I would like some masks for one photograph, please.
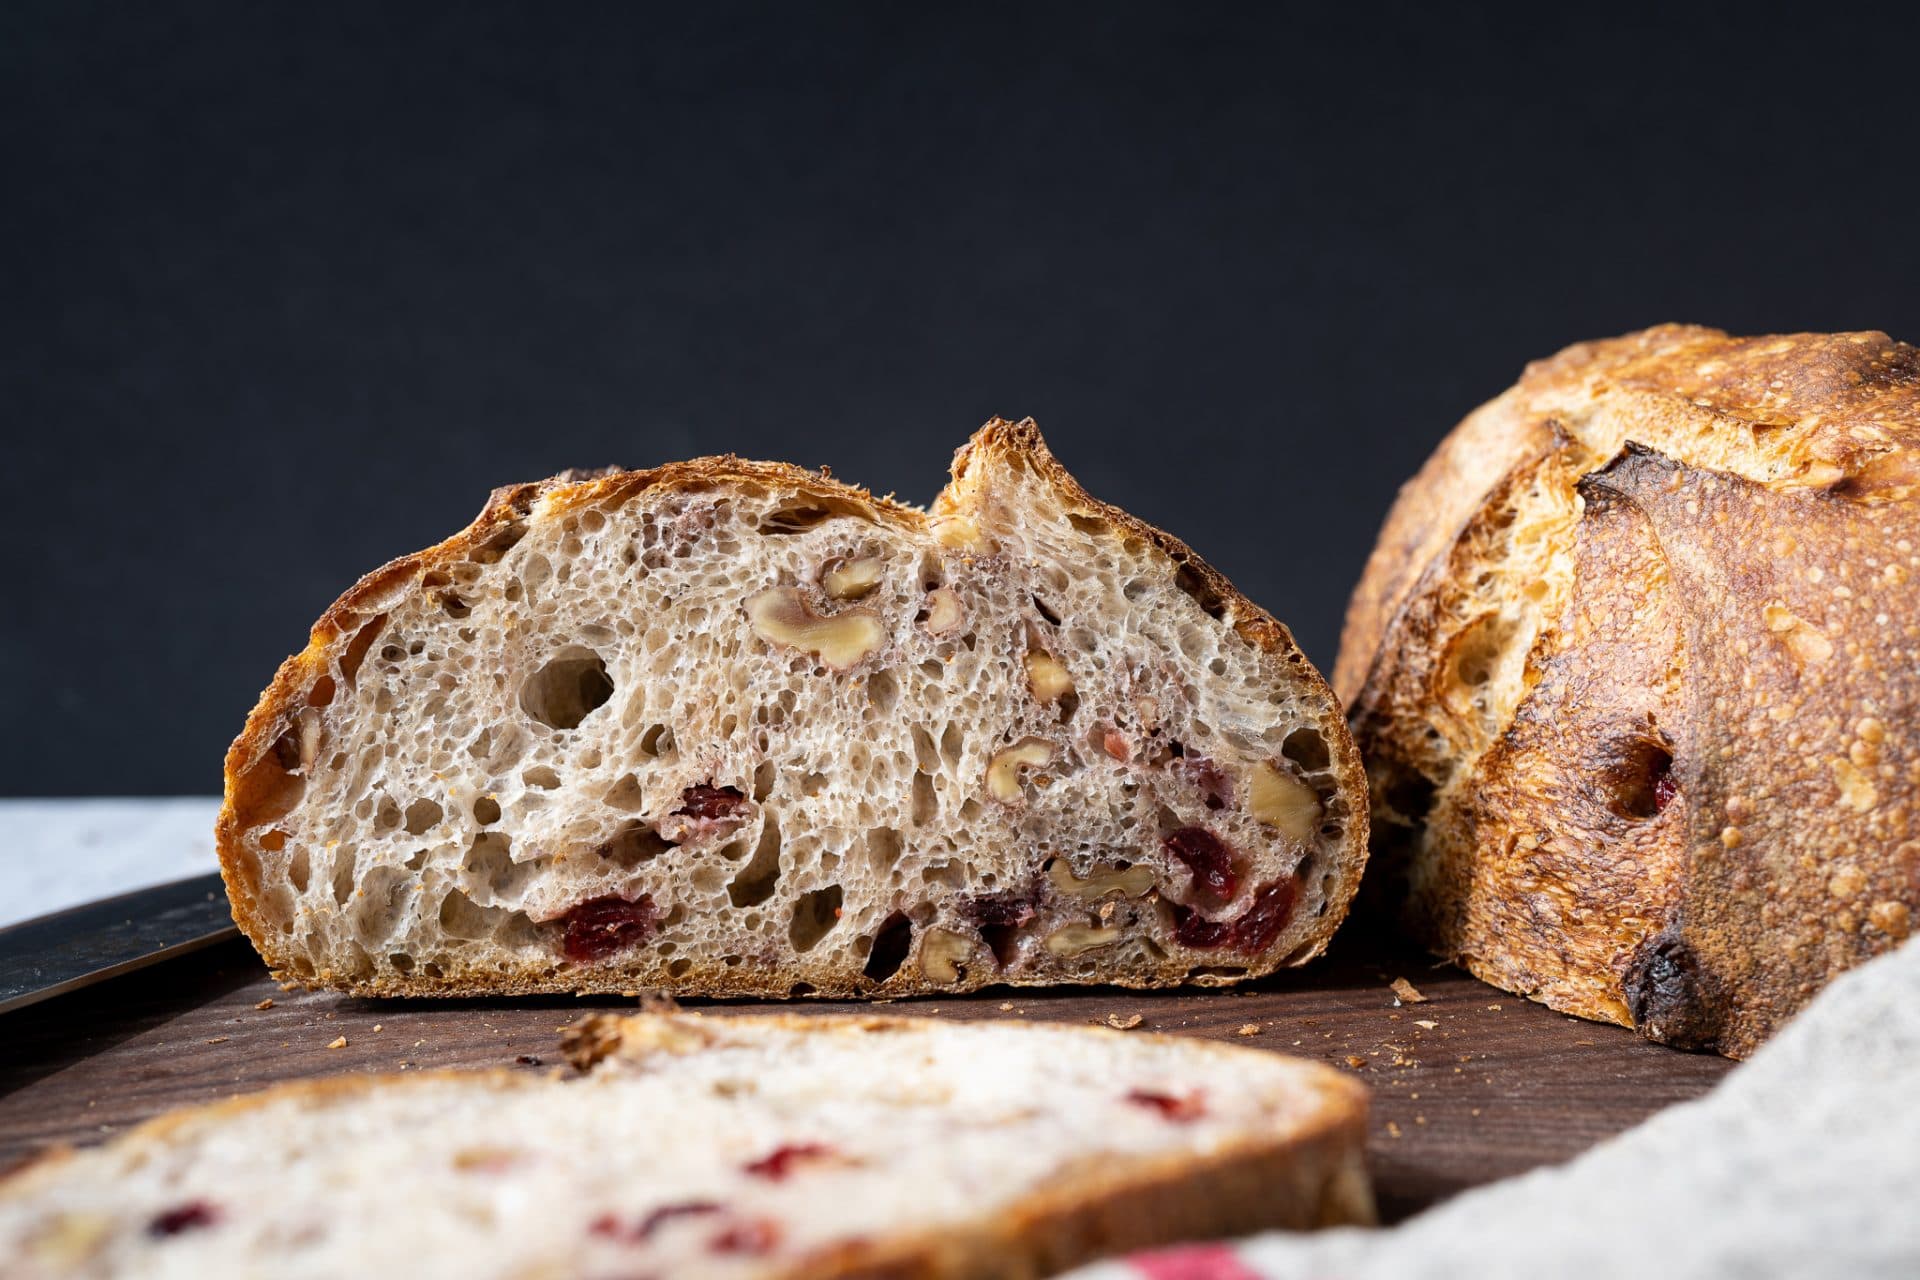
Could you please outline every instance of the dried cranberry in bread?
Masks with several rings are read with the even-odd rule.
[[[1358,1082],[1319,1064],[1204,1041],[1054,1025],[895,1018],[597,1016],[576,1031],[572,1050],[585,1078],[454,1072],[312,1081],[162,1117],[97,1150],[57,1154],[0,1182],[0,1257],[9,1276],[527,1277],[532,1276],[1028,1277],[1048,1274],[1105,1253],[1229,1233],[1371,1222],[1372,1202],[1362,1163],[1367,1092]]]
[[[268,689],[230,753],[218,842],[236,917],[279,977],[371,994],[661,989],[684,994],[894,994],[1018,983],[1227,983],[1317,955],[1344,915],[1365,859],[1364,777],[1337,703],[1283,628],[1176,540],[1088,496],[1054,460],[1031,423],[991,422],[957,455],[952,483],[926,513],[791,466],[718,458],[501,490],[467,531],[373,573],[334,605]]]
[[[1744,1056],[1836,973],[1904,939],[1920,894],[1920,594],[1920,353],[1877,332],[1736,339],[1710,329],[1671,326],[1567,349],[1462,423],[1400,494],[1351,604],[1334,684],[1347,699],[1374,785],[1375,884],[1428,944],[1489,982],[1583,1016],[1634,1026],[1656,1040]]]

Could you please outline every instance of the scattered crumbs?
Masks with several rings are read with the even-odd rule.
[[[1259,1024],[1250,1022],[1241,1025],[1237,1030],[1236,1035],[1243,1037],[1250,1037],[1260,1034],[1261,1030]]]
[[[341,1049],[348,1046],[348,1039],[343,1034],[330,1042],[327,1046],[328,1049]]]
[[[1426,1002],[1427,998],[1404,977],[1396,977],[1389,985],[1396,998],[1396,1003],[1414,1004]]]
[[[1389,1136],[1395,1139],[1399,1139],[1403,1136],[1402,1132],[1397,1123],[1390,1121],[1387,1124],[1387,1129]]]
[[[257,1010],[265,1010],[273,1008],[275,1003],[270,996],[257,1002],[253,1007]]]
[[[1481,1108],[1472,1108],[1470,1114],[1475,1117],[1478,1117],[1481,1113]]]
[[[519,1065],[537,1067],[542,1065],[542,1059],[537,1055],[524,1053],[517,1056],[515,1060]]]
[[[399,1070],[403,1071],[409,1068],[412,1064],[408,1061],[402,1060],[399,1064]]]
[[[1593,1047],[1596,1042],[1584,1040],[1574,1041],[1573,1044],[1577,1047]]]
[[[1366,1063],[1365,1059],[1356,1055],[1347,1055],[1345,1059],[1350,1068],[1358,1070],[1365,1067]]]
[[[1125,1030],[1137,1027],[1143,1022],[1142,1014],[1134,1013],[1123,1019],[1118,1014],[1109,1014],[1106,1019],[1107,1025],[1117,1030]]]
[[[1427,1030],[1432,1030],[1437,1028],[1437,1022],[1433,1020],[1416,1020],[1414,1025]]]
[[[1501,1011],[1502,1007],[1501,1003],[1493,1003],[1486,1006],[1488,1011]]]
[[[377,1034],[383,1032],[383,1025],[377,1023],[372,1027],[372,1032]]]
[[[1420,1096],[1419,1092],[1411,1092],[1409,1096],[1409,1100],[1419,1100]]]
[[[1458,1074],[1463,1074],[1463,1068],[1456,1065],[1453,1069],[1453,1073]]]
[[[1427,1122],[1425,1117],[1422,1113],[1415,1116],[1415,1124],[1424,1126]]]
[[[204,1042],[210,1045],[223,1043],[228,1041],[230,1037],[222,1035],[208,1039]]]
[[[424,1040],[416,1040],[412,1047],[419,1047],[424,1044]]]

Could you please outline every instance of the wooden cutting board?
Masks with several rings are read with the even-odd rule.
[[[1572,1156],[1663,1107],[1705,1092],[1732,1064],[1651,1045],[1627,1030],[1572,1020],[1393,947],[1344,934],[1331,957],[1306,969],[1226,992],[1000,991],[892,1002],[887,1011],[964,1019],[1054,1020],[1205,1037],[1323,1060],[1369,1083],[1374,1095],[1369,1157],[1384,1218],[1394,1221],[1463,1189]],[[51,1143],[99,1142],[172,1105],[211,1101],[282,1081],[358,1071],[406,1071],[442,1067],[504,1067],[533,1071],[559,1070],[559,1030],[589,1010],[633,1006],[620,999],[368,1000],[279,989],[244,943],[225,944],[0,1018],[0,1169]],[[749,1002],[689,1002],[717,1017],[769,1007]],[[847,1011],[870,1006],[805,1001],[778,1007],[804,1013]],[[1389,986],[1395,977],[1408,980],[1424,1000],[1403,1003]]]

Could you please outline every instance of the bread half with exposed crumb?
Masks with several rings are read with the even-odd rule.
[[[650,1275],[684,1277],[1036,1277],[1115,1251],[1261,1229],[1371,1223],[1374,1210],[1362,1163],[1366,1089],[1330,1068],[1265,1052],[1187,1039],[1036,1023],[955,1023],[920,1018],[596,1016],[575,1031],[571,1050],[585,1077],[446,1072],[305,1082],[158,1118],[102,1148],[47,1157],[0,1183],[0,1254],[16,1277],[346,1276],[493,1277]]]
[[[572,475],[497,492],[469,529],[367,576],[322,616],[306,649],[285,663],[230,751],[217,841],[236,919],[280,978],[368,994],[662,990],[680,994],[855,995],[969,990],[993,983],[1226,984],[1320,953],[1345,913],[1366,857],[1364,776],[1336,700],[1282,627],[1179,541],[1085,494],[1052,457],[1033,424],[994,420],[957,454],[951,483],[926,513],[792,466],[713,457],[646,471]]]

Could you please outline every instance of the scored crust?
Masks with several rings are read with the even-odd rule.
[[[747,1270],[797,1280],[851,1280],[855,1277],[1040,1277],[1107,1255],[1160,1245],[1258,1231],[1372,1224],[1375,1210],[1363,1160],[1368,1093],[1363,1085],[1325,1066],[1256,1050],[1179,1037],[1042,1023],[952,1024],[899,1017],[755,1015],[746,1018],[602,1014],[572,1028],[574,1041],[591,1040],[595,1051],[575,1063],[588,1078],[657,1074],[719,1046],[764,1043],[771,1054],[782,1036],[834,1042],[913,1033],[938,1036],[954,1031],[976,1039],[1060,1037],[1063,1051],[1097,1058],[1108,1045],[1136,1061],[1160,1046],[1194,1078],[1235,1079],[1265,1096],[1280,1090],[1287,1098],[1283,1113],[1259,1111],[1199,1144],[1150,1152],[1113,1150],[1095,1159],[1060,1151],[1058,1168],[1041,1183],[984,1213],[895,1224],[883,1233],[857,1232]],[[420,1094],[463,1085],[538,1107],[542,1092],[577,1087],[573,1081],[504,1072],[433,1071],[400,1075],[359,1075],[297,1082],[155,1117],[96,1152],[59,1148],[0,1179],[0,1229],[7,1229],[5,1207],[41,1204],[44,1220],[11,1223],[29,1245],[77,1255],[74,1245],[100,1248],[110,1233],[86,1199],[62,1198],[62,1188],[106,1178],[139,1178],[145,1166],[175,1164],[165,1149],[196,1150],[207,1136],[251,1124],[272,1135],[282,1108],[350,1107],[383,1094]],[[165,1200],[191,1202],[232,1192],[211,1168],[195,1176],[190,1162],[185,1177],[169,1174]],[[445,1146],[504,1156],[512,1141],[487,1128],[445,1138]],[[115,1208],[138,1224],[157,1208],[148,1188],[125,1187]],[[425,1161],[447,1156],[438,1137],[411,1144]],[[940,1061],[996,1061],[957,1044]],[[1114,1080],[1125,1082],[1141,1068],[1114,1062]],[[955,1115],[955,1124],[997,1123],[998,1117]],[[771,1069],[799,1059],[797,1042]],[[826,1044],[806,1062],[833,1061]],[[740,1092],[731,1078],[716,1078],[714,1087]],[[321,1158],[354,1158],[349,1145]],[[762,1145],[784,1144],[790,1136],[774,1133]],[[544,1264],[570,1274],[565,1257]],[[1169,1119],[1169,1133],[1177,1137],[1185,1121]],[[935,1072],[930,1099],[944,1090]]]
[[[1920,616],[1912,586],[1920,561],[1920,355],[1880,333],[1733,338],[1716,330],[1674,325],[1578,346],[1529,367],[1518,385],[1465,419],[1400,493],[1350,605],[1334,677],[1369,765],[1374,800],[1372,897],[1393,903],[1424,942],[1488,981],[1574,1014],[1629,1025],[1660,1041],[1744,1056],[1836,973],[1900,942],[1920,901],[1920,764],[1909,734],[1920,701]]]
[[[1283,626],[1249,600],[1179,540],[1089,496],[1054,459],[1033,424],[995,419],[955,456],[952,482],[926,512],[797,467],[718,456],[636,472],[567,473],[547,481],[497,490],[474,522],[455,537],[368,574],[329,608],[313,629],[308,647],[283,664],[227,755],[225,803],[217,824],[217,842],[236,920],[279,977],[373,994],[619,990],[648,985],[686,994],[831,995],[972,989],[993,982],[1107,981],[1130,985],[1160,985],[1189,980],[1220,982],[1269,971],[1280,963],[1300,963],[1321,951],[1347,909],[1367,853],[1360,761],[1336,702]],[[1040,552],[1024,567],[995,540],[1036,538],[1034,507],[1103,563],[1140,566],[1128,587],[1138,587],[1150,607],[1180,624],[1168,631],[1179,638],[1151,659],[1168,672],[1193,662],[1192,653],[1213,654],[1214,671],[1183,674],[1174,698],[1215,699],[1223,709],[1211,718],[1232,720],[1214,737],[1220,751],[1229,739],[1268,757],[1295,789],[1309,789],[1308,806],[1319,825],[1298,835],[1307,850],[1294,876],[1299,886],[1293,918],[1274,944],[1258,955],[1171,955],[1149,938],[1120,963],[1108,963],[1096,952],[1074,972],[1052,962],[1007,967],[996,942],[992,964],[974,938],[940,939],[944,946],[966,949],[958,976],[944,982],[922,976],[923,963],[943,977],[942,961],[923,956],[928,933],[967,934],[943,907],[937,919],[910,919],[911,960],[877,981],[859,967],[765,949],[756,957],[724,957],[684,948],[675,961],[636,960],[634,952],[605,964],[561,963],[497,949],[484,959],[402,957],[413,968],[406,972],[385,964],[377,945],[363,937],[330,943],[330,955],[302,942],[288,924],[297,912],[313,912],[316,896],[303,884],[298,905],[289,905],[288,879],[335,877],[335,907],[352,911],[370,896],[397,895],[409,881],[391,858],[351,867],[354,841],[338,829],[303,846],[299,833],[285,829],[305,816],[307,783],[319,770],[342,713],[334,700],[358,694],[355,682],[390,618],[433,599],[472,593],[453,577],[510,573],[531,544],[580,522],[629,520],[638,511],[650,524],[656,511],[663,527],[698,507],[709,523],[692,537],[722,538],[727,532],[710,511],[731,501],[775,508],[773,518],[784,521],[792,511],[795,528],[779,527],[787,545],[820,546],[822,562],[833,547],[858,543],[861,529],[886,542],[885,555],[918,555],[940,581],[951,577],[957,593],[967,572],[987,588],[1012,590],[1024,574],[1044,575],[1067,591],[1080,589],[1078,567],[1049,564]],[[619,803],[647,820],[596,832],[603,848],[616,845],[626,856],[658,860],[663,800],[648,793],[652,776],[636,768]],[[452,912],[462,927],[479,914],[510,921],[504,928],[523,944],[557,915],[551,902],[532,912],[503,896],[491,905],[462,881],[462,903]],[[1008,827],[992,804],[954,791],[939,794],[940,814],[957,837],[962,819],[976,845],[1006,844]],[[787,783],[753,771],[742,758],[701,742],[686,747],[726,774],[733,796],[759,801],[758,790]],[[777,876],[793,871],[792,832],[786,851],[764,826],[744,828],[743,843],[722,852],[754,869],[766,862]],[[1110,643],[1111,619],[1094,617],[1085,626],[1068,617],[1064,626],[1083,641],[1077,648],[1050,634],[1044,644],[1070,668],[1087,651]],[[1251,831],[1252,819],[1242,816],[1250,785],[1229,770],[1212,774],[1207,786],[1231,791],[1219,820]],[[398,827],[402,808],[409,833],[416,825],[408,796],[381,797],[379,816],[354,828],[360,834]],[[795,912],[795,935],[835,929],[823,907],[794,903],[779,895],[770,906]],[[1156,732],[1160,755],[1198,752],[1193,741],[1164,743],[1174,729],[1126,726],[1143,753]],[[1033,606],[1042,613],[1020,623],[1029,639],[1001,635],[984,643],[1025,644],[1032,654],[1042,618],[1062,628],[1036,597]],[[477,801],[440,793],[429,801],[425,820],[464,818],[457,806]],[[1152,893],[1129,909],[1134,920],[1186,906],[1157,905],[1168,888],[1164,874]],[[1259,690],[1271,698],[1270,723],[1249,730],[1247,687]],[[869,680],[871,667],[831,673],[824,658],[814,676],[848,685]],[[1072,874],[1079,876],[1119,864],[1099,861],[1083,847],[1072,855]],[[510,868],[498,852],[479,878],[515,879],[523,841]],[[835,607],[804,575],[795,589],[809,594],[806,606],[824,615]],[[404,703],[390,707],[391,715],[432,722],[431,709],[446,699],[427,696],[425,712]],[[1091,667],[1078,667],[1069,683],[1069,699],[1090,694],[1084,682],[1102,676]],[[805,855],[813,859],[823,850],[837,862],[859,851],[824,839]],[[1070,768],[1079,745],[1050,737],[1056,763]],[[1264,849],[1235,847],[1262,874],[1273,860]],[[670,650],[650,632],[633,644],[645,657]],[[958,671],[974,660],[949,642],[942,657]],[[831,798],[848,790],[837,772],[822,769]],[[865,931],[856,942],[873,946],[875,921],[861,917],[854,926]],[[931,866],[924,874],[950,880],[971,871]],[[772,770],[771,753],[758,746],[745,754]],[[1036,837],[1045,843],[1068,834],[1057,824]],[[1174,765],[1203,771],[1212,761],[1203,756]],[[670,725],[664,738],[679,752],[682,732]],[[998,728],[985,720],[967,728],[984,737]],[[483,651],[495,636],[482,630],[471,646]],[[1057,926],[1061,919],[1042,903],[1042,924]],[[859,755],[858,732],[847,729],[850,755]],[[1060,700],[1063,726],[1075,713],[1068,699]],[[1248,840],[1256,845],[1273,833],[1264,825]],[[886,675],[887,686],[910,703],[894,676]],[[978,781],[978,765],[952,766]],[[836,543],[822,529],[852,531]],[[1205,736],[1215,726],[1189,723],[1191,731]],[[372,803],[370,796],[349,794],[345,803]],[[830,899],[836,911],[851,904],[850,896]],[[949,738],[938,737],[941,754],[953,755]],[[1112,915],[1088,918],[1087,927],[1098,928]],[[818,919],[804,928],[798,921],[810,909]],[[1140,861],[1139,851],[1125,848],[1123,861]],[[1003,876],[997,894],[1006,899],[1011,888]],[[570,790],[564,797],[574,810],[582,806]],[[1096,664],[1105,671],[1109,656],[1103,649]],[[456,684],[473,680],[473,672],[461,672]],[[1297,739],[1279,731],[1289,727],[1302,731]],[[510,836],[515,819],[509,816],[502,830]],[[896,857],[902,833],[891,832]],[[1012,622],[982,618],[1006,630]],[[1035,838],[1032,819],[1027,819],[1027,839]],[[1008,773],[1019,780],[1036,770]],[[502,627],[521,626],[511,615]],[[1162,825],[1172,812],[1163,805]],[[771,862],[763,855],[770,838]],[[708,781],[690,774],[682,781]],[[713,679],[710,670],[694,678]]]

